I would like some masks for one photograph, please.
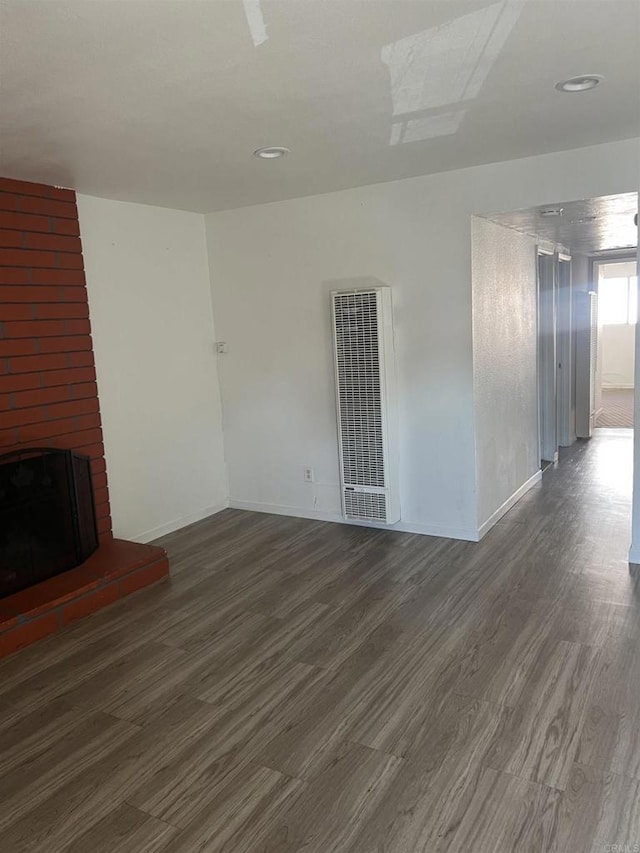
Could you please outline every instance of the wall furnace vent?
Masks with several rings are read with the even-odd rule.
[[[368,290],[331,293],[335,364],[339,454],[343,516],[350,520],[392,524],[400,520],[398,473],[397,403],[394,358],[391,291],[388,286]]]

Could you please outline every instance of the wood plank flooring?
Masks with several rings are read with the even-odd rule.
[[[463,853],[591,853],[640,844],[640,608],[638,579],[627,565],[631,466],[631,433],[604,433],[561,454],[561,462],[478,544],[230,510],[163,539],[172,559],[172,580],[127,599],[0,663],[0,852],[89,853]]]

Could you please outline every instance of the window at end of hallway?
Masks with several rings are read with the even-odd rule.
[[[612,325],[635,324],[637,316],[637,276],[630,276],[626,277],[606,278],[600,279],[598,304],[599,320],[602,325]]]

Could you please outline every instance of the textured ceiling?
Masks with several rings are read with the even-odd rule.
[[[74,187],[89,194],[202,211],[246,205],[633,137],[640,133],[640,85],[638,69],[640,3],[633,0],[203,0],[0,0],[0,52],[2,128],[0,174]],[[604,74],[605,84],[592,92],[569,96],[554,90],[557,80],[588,72]],[[253,149],[271,145],[288,145],[292,153],[282,161],[263,162],[252,157]]]
[[[638,239],[638,229],[633,219],[638,210],[638,193],[627,193],[588,200],[555,203],[534,208],[487,216],[490,220],[536,237],[539,241],[559,244],[575,252],[589,254],[636,247]],[[541,216],[542,211],[563,211],[559,216]]]

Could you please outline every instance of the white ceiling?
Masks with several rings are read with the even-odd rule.
[[[621,249],[636,248],[638,240],[638,228],[634,220],[638,210],[638,193],[634,192],[579,201],[557,202],[537,207],[487,216],[485,218],[535,237],[541,242],[558,244],[575,252],[589,255]],[[542,216],[542,211],[561,211],[559,216]]]
[[[640,4],[635,0],[85,0],[1,0],[2,128],[0,174],[68,186],[89,194],[200,211],[223,209],[633,137],[640,133],[640,76],[637,53],[640,34]],[[593,92],[565,96],[553,88],[558,80],[587,72],[603,74],[606,82]],[[282,161],[261,161],[251,156],[255,148],[272,145],[288,146],[292,153]]]

